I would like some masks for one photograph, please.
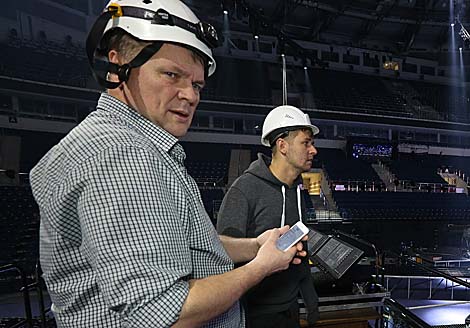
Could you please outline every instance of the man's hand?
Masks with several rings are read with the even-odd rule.
[[[262,247],[268,240],[275,230],[278,235],[277,239],[278,238],[289,230],[289,225],[287,225],[283,227],[278,229],[271,229],[264,232],[256,238],[259,247]],[[302,260],[298,257],[304,257],[307,255],[307,251],[303,251],[303,246],[301,242],[299,242],[290,249],[296,248],[296,253],[294,258],[292,259],[291,263],[294,264],[300,264]],[[305,241],[308,239],[308,235],[301,239],[303,240],[301,241]]]
[[[294,264],[300,264],[303,258],[307,256],[307,251],[303,250],[303,246],[302,242],[298,242],[296,246],[298,251],[292,262]],[[301,241],[307,241],[308,239],[308,234],[301,239]],[[300,256],[301,258],[299,258]]]
[[[256,240],[258,244],[258,248],[260,248],[268,239],[270,235],[272,230],[274,230],[275,229],[271,229],[265,231],[256,238]],[[287,226],[283,227],[283,228],[287,227],[287,230],[280,230],[281,235],[286,232],[289,228],[288,224]]]
[[[289,227],[286,226],[279,229],[275,228],[267,231],[261,239],[261,240],[265,239],[256,256],[250,264],[255,265],[258,269],[262,271],[264,276],[268,276],[276,272],[284,270],[288,268],[290,263],[297,252],[297,248],[295,245],[286,251],[282,251],[277,248],[276,242],[281,235],[287,231]]]

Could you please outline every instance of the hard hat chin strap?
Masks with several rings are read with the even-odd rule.
[[[113,17],[118,13],[118,9],[112,9],[108,8],[108,10],[102,13],[95,22],[92,27],[87,37],[86,42],[86,51],[88,59],[89,64],[92,70],[94,76],[100,85],[104,87],[113,89],[119,86],[120,82],[112,82],[103,77],[98,75],[95,69],[94,55],[98,44],[101,39],[104,30],[109,20]]]
[[[162,47],[163,43],[161,42],[155,42],[143,48],[135,58],[130,62],[126,64],[120,65],[113,63],[108,63],[108,72],[116,74],[118,76],[119,82],[112,82],[102,78],[103,77],[96,77],[101,79],[104,81],[107,88],[114,88],[118,87],[121,83],[129,81],[128,80],[132,69],[138,67],[142,65],[146,62]]]
[[[275,145],[277,139],[282,138],[286,138],[292,130],[293,131],[300,130],[307,127],[303,126],[289,126],[287,127],[283,127],[273,130],[266,138],[270,144],[271,148]]]
[[[94,75],[99,84],[104,87],[110,89],[116,89],[121,83],[126,82],[129,78],[131,70],[144,64],[148,60],[162,47],[163,43],[161,42],[154,42],[148,45],[140,51],[138,55],[129,63],[123,65],[119,65],[114,63],[108,63],[105,75],[104,77],[97,74],[95,67],[95,52],[103,34],[103,32],[109,20],[122,14],[121,10],[119,6],[116,7],[110,6],[107,11],[103,12],[97,20],[96,20],[89,33],[86,42],[86,49],[88,60]],[[108,81],[106,77],[108,72],[116,74],[118,76],[119,82]]]

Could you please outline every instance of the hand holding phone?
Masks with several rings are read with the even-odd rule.
[[[287,250],[301,240],[304,236],[308,234],[309,230],[301,221],[299,221],[294,225],[276,241],[276,245],[279,250],[285,251]]]

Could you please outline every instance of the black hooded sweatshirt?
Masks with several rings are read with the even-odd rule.
[[[286,224],[293,226],[301,217],[305,217],[306,212],[303,198],[300,192],[301,177],[290,187],[276,178],[269,169],[271,159],[262,154],[258,154],[258,159],[252,163],[249,167],[232,185],[225,196],[218,214],[217,223],[217,230],[219,234],[235,237],[256,237],[268,229],[278,228]],[[286,311],[297,300],[300,285],[304,286],[301,291],[307,310],[316,311],[318,299],[312,282],[308,264],[305,259],[300,265],[291,265],[287,270],[276,273],[266,278],[259,284],[247,292],[244,299],[248,316]],[[284,212],[285,223],[281,224]]]

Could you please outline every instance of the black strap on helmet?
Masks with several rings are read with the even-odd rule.
[[[183,29],[193,34],[210,49],[218,47],[218,36],[214,26],[204,22],[193,23],[177,16],[171,14],[163,9],[159,9],[155,12],[147,9],[136,7],[123,6],[121,8],[123,16],[148,20],[153,24],[175,26]]]
[[[109,6],[106,11],[101,14],[92,27],[86,41],[86,49],[88,60],[93,72],[94,76],[100,85],[106,88],[111,89],[117,88],[121,83],[127,81],[129,78],[132,68],[138,67],[142,65],[147,61],[162,47],[163,43],[161,42],[154,42],[144,47],[132,61],[124,65],[120,65],[113,63],[108,63],[106,71],[118,75],[119,82],[114,82],[110,81],[105,77],[98,75],[95,69],[94,54],[98,44],[101,39],[104,30],[109,20],[115,17],[122,16],[122,9],[118,6]]]
[[[163,43],[161,42],[155,42],[148,45],[142,49],[136,57],[132,59],[132,61],[127,64],[120,65],[113,63],[108,63],[108,70],[110,73],[114,73],[119,77],[119,82],[112,82],[105,80],[107,84],[114,84],[112,85],[118,84],[114,88],[118,86],[123,82],[128,81],[132,67],[133,69],[142,65],[146,62],[162,47]]]
[[[210,48],[216,47],[218,43],[217,33],[213,27],[209,24],[200,22],[196,24],[187,21],[176,16],[173,16],[167,12],[161,9],[156,12],[149,11],[141,8],[131,7],[122,7],[118,5],[110,5],[98,18],[92,27],[88,35],[86,42],[86,49],[88,60],[93,72],[94,76],[100,85],[109,89],[117,88],[121,83],[127,81],[133,68],[141,66],[155,54],[162,46],[163,42],[155,42],[145,47],[129,64],[120,65],[113,63],[107,63],[106,73],[113,73],[118,76],[119,82],[110,82],[106,77],[100,76],[96,73],[94,56],[97,47],[103,35],[103,32],[109,20],[115,17],[127,16],[150,20],[153,24],[178,26],[195,34],[197,38],[207,45]],[[208,68],[206,64],[205,70],[207,75]]]
[[[305,126],[290,126],[288,127],[283,127],[276,129],[269,133],[266,137],[271,147],[272,148],[276,143],[277,139],[282,138],[286,138],[289,134],[292,131],[299,130],[305,128],[309,128]]]
[[[119,12],[119,7],[111,6],[107,8],[107,10],[100,15],[93,25],[88,35],[86,42],[86,50],[89,63],[95,78],[101,86],[112,89],[117,87],[122,83],[108,81],[107,79],[102,77],[97,74],[95,70],[94,57],[95,51],[100,40],[101,40],[102,34],[109,20],[113,18],[114,16],[118,17],[123,12]]]

